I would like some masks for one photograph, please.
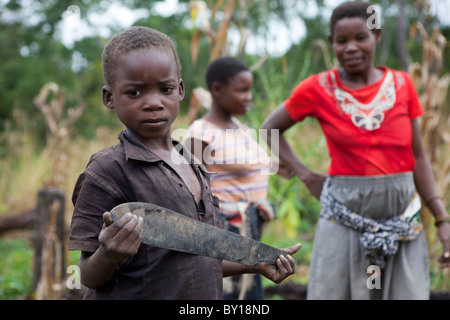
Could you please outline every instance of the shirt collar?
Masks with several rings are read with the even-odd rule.
[[[155,162],[164,161],[139,141],[131,136],[125,129],[119,133],[118,138],[123,144],[127,161],[132,161]],[[183,156],[191,163],[200,167],[203,172],[209,172],[197,158],[193,156],[187,148],[180,142],[172,138],[172,143],[178,152]]]

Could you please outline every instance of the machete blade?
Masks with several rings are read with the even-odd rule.
[[[123,215],[129,212],[142,217],[144,221],[144,232],[142,242],[146,244],[162,248],[221,259],[235,262],[247,265],[254,265],[260,262],[268,262],[275,266],[275,261],[281,254],[288,255],[284,251],[265,244],[255,240],[193,219],[168,209],[153,204],[141,202],[128,202],[114,207],[110,212],[113,222]]]

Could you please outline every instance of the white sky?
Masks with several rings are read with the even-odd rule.
[[[75,6],[69,6],[67,10],[62,14],[64,18],[59,26],[58,35],[66,46],[72,46],[74,42],[86,36],[97,34],[106,37],[110,37],[109,28],[111,26],[122,28],[126,28],[130,26],[137,20],[149,14],[148,9],[130,10],[126,5],[126,0],[121,4],[113,3],[101,13],[97,12],[88,13],[87,23],[80,19],[86,13],[80,12],[79,8]],[[288,27],[286,24],[274,21],[269,21],[268,35],[260,36],[250,35],[247,44],[247,51],[250,53],[263,55],[267,52],[273,55],[281,55],[289,49],[292,43],[298,42],[305,33],[305,27],[300,19],[294,16],[289,20]],[[179,4],[177,0],[166,0],[163,2],[157,3],[154,8],[157,15],[169,15],[176,11],[179,5],[186,5],[183,3]],[[230,32],[230,37],[231,47],[237,47],[239,43],[239,36],[237,32]],[[312,16],[317,14],[317,8],[311,6],[301,8]],[[327,0],[326,2],[336,3],[337,0]],[[298,2],[300,6],[303,2]],[[295,9],[291,12],[295,13]],[[330,8],[334,6],[333,3]]]
[[[109,37],[109,27],[113,26],[121,29],[129,27],[137,20],[149,14],[148,9],[129,10],[127,6],[127,0],[120,4],[114,3],[110,5],[101,12],[92,12],[87,16],[88,23],[86,23],[79,18],[87,13],[78,11],[76,6],[71,6],[63,14],[64,18],[59,27],[59,35],[63,43],[70,47],[75,41],[92,34],[98,34],[105,37]],[[293,16],[289,21],[288,26],[282,23],[274,21],[269,21],[268,35],[251,35],[248,40],[247,45],[247,52],[254,54],[264,55],[266,53],[277,56],[284,54],[290,47],[292,43],[296,43],[302,38],[305,33],[305,27],[300,19]],[[450,0],[429,0],[431,4],[431,12],[438,15],[442,22],[447,25],[450,24]],[[158,15],[170,15],[177,10],[178,6],[187,4],[178,4],[178,0],[166,0],[163,2],[157,3],[154,9]],[[312,16],[319,14],[314,6],[304,6],[303,1],[296,2],[307,15]],[[325,0],[327,11],[323,13],[326,18],[330,15],[333,8],[342,1],[340,0]],[[231,48],[236,48],[239,42],[239,37],[237,33],[231,32],[229,38],[231,42]],[[292,10],[293,15],[296,10]]]

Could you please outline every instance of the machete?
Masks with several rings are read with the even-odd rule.
[[[113,221],[117,220],[123,215],[129,212],[138,216],[143,217],[144,223],[143,227],[144,229],[142,242],[148,245],[194,254],[216,258],[235,262],[246,265],[254,265],[260,262],[267,262],[275,266],[276,259],[281,255],[288,255],[284,251],[265,244],[255,240],[202,222],[165,208],[150,203],[138,202],[128,202],[114,207],[110,212]]]

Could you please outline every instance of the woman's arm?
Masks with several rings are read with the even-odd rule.
[[[305,184],[309,190],[316,198],[320,198],[321,190],[325,176],[316,173],[309,169],[299,158],[294,152],[284,136],[284,132],[296,123],[289,115],[285,108],[284,103],[282,103],[266,118],[262,125],[262,129],[268,129],[267,140],[268,145],[274,154],[279,157],[284,166],[293,171]],[[271,133],[271,130],[278,130],[278,135]],[[272,141],[272,137],[278,136],[278,141]]]
[[[439,195],[431,165],[424,149],[419,125],[417,120],[413,120],[412,123],[413,137],[412,142],[412,146],[416,162],[414,170],[414,178],[417,191],[425,202],[428,207],[435,218],[449,217],[447,213],[441,197]],[[443,254],[439,259],[446,266],[450,266],[450,222],[440,222],[437,227],[439,237],[444,249]]]
[[[431,211],[434,217],[436,217],[447,214],[445,207],[439,195],[431,165],[423,147],[419,124],[418,124],[417,120],[413,120],[412,123],[413,135],[412,146],[416,162],[414,173],[415,184],[418,192],[424,200]]]

